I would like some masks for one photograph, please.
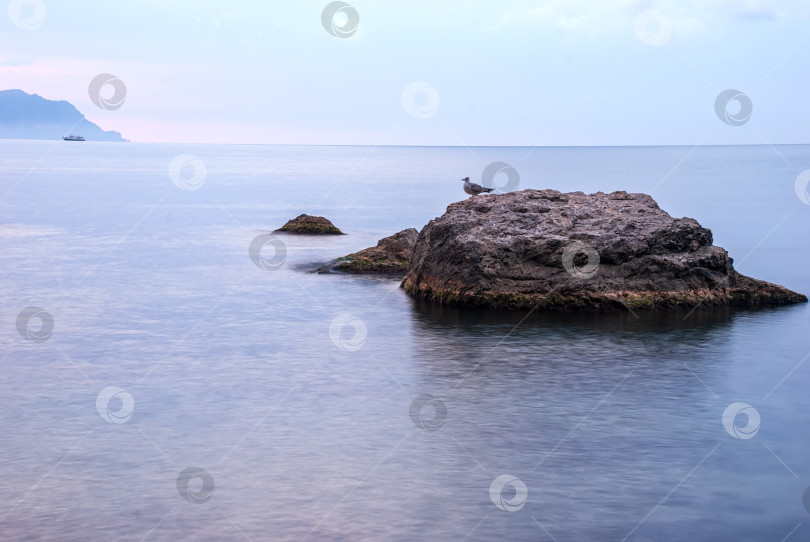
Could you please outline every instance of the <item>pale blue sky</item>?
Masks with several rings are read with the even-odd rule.
[[[14,0],[0,22],[0,86],[71,101],[91,120],[136,141],[253,143],[457,145],[598,145],[807,143],[810,123],[810,5],[799,1],[723,0],[638,1],[634,0],[548,0],[526,1],[466,0],[393,2],[352,0],[361,20],[355,34],[347,38],[332,37],[320,23],[326,1],[253,2],[176,0],[127,2],[33,0],[46,8],[38,13],[24,0]],[[127,85],[126,101],[120,109],[105,111],[92,104],[86,88],[98,73],[113,73]],[[715,98],[729,87],[744,92],[754,105],[751,120],[740,126],[725,125],[715,113]],[[404,89],[425,89],[414,82],[429,84],[427,92],[415,92],[415,116],[403,104]],[[639,16],[657,9],[661,15],[637,32]]]

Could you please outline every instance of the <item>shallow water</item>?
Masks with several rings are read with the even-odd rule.
[[[731,540],[810,539],[810,521],[801,497],[810,483],[806,451],[810,442],[808,306],[750,311],[700,309],[691,313],[527,314],[436,307],[411,300],[393,279],[311,274],[320,263],[367,246],[404,227],[420,227],[464,195],[457,178],[476,175],[492,160],[508,162],[520,172],[520,188],[647,191],[673,216],[692,216],[714,231],[715,242],[729,250],[740,272],[810,293],[810,209],[794,195],[794,179],[810,165],[810,146],[684,148],[423,148],[206,146],[0,141],[0,232],[3,248],[0,402],[3,460],[0,464],[0,539],[61,540],[366,540]],[[250,241],[302,212],[324,215],[350,235],[326,238],[283,236],[287,257],[279,270],[261,270],[248,257]],[[181,190],[169,179],[168,164],[181,152],[197,155],[208,169],[203,185],[196,191]],[[54,332],[45,342],[27,342],[15,327],[20,310],[34,304],[53,316]],[[752,405],[762,420],[753,438],[735,438],[722,426],[723,411],[734,401]],[[191,465],[209,473],[191,479],[186,501],[178,491],[178,475]],[[526,485],[525,503],[518,482],[491,498],[491,483],[506,473]],[[111,385],[110,401],[96,408],[100,392]]]

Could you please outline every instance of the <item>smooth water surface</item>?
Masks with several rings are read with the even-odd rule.
[[[810,163],[810,146],[619,148],[470,148],[207,146],[0,141],[0,297],[0,428],[3,438],[0,466],[0,540],[568,540],[745,541],[810,539],[810,519],[802,497],[810,482],[810,362],[810,311],[806,305],[751,311],[699,309],[691,313],[533,314],[462,310],[414,302],[393,279],[311,273],[319,265],[407,227],[419,228],[465,195],[457,178],[476,177],[490,161],[508,162],[520,173],[520,188],[648,192],[673,216],[694,216],[731,253],[740,272],[810,294],[810,208],[795,195],[794,180]],[[282,236],[287,257],[280,269],[261,270],[247,254],[252,240],[302,213],[327,216],[348,235],[337,237]],[[18,314],[30,305],[52,314],[54,331],[44,343],[25,340],[17,329]],[[181,190],[169,176],[172,158],[190,152],[205,165],[206,174],[198,190]],[[752,405],[761,422],[736,438],[723,427],[723,413],[734,401]],[[490,495],[491,484],[503,474],[515,482]],[[205,472],[185,482],[177,476],[191,466]]]

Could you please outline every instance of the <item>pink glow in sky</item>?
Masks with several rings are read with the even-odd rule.
[[[16,21],[10,14],[0,22],[0,77],[3,88],[18,88],[51,99],[71,101],[90,120],[135,141],[250,143],[469,145],[593,145],[806,143],[810,109],[803,106],[808,86],[808,48],[800,46],[806,34],[809,9],[799,2],[656,2],[652,13],[649,1],[525,1],[510,9],[498,1],[411,2],[404,12],[376,3],[355,3],[360,25],[349,37],[333,37],[321,23],[325,1],[275,3],[179,2],[100,3],[81,0],[68,3],[45,2],[46,13],[32,30],[23,27],[36,14],[29,6]],[[87,92],[89,81],[100,72],[114,74],[127,85],[126,101],[120,109],[107,111],[92,105]],[[713,110],[716,97],[729,87],[744,92],[755,106],[750,122],[738,127],[722,124]],[[417,83],[425,85],[416,94],[407,90]]]

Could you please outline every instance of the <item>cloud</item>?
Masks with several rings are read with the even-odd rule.
[[[661,0],[657,1],[639,0],[603,0],[597,3],[590,0],[523,0],[501,17],[494,26],[494,31],[509,26],[544,26],[590,37],[612,34],[626,30],[628,20],[632,21],[638,14],[647,9],[657,9],[668,15],[672,20],[677,33],[688,35],[698,28],[708,26],[718,20],[765,22],[777,21],[790,15],[794,17],[807,17],[807,10],[795,0]]]
[[[745,21],[775,21],[784,17],[793,12],[795,15],[799,11],[793,0],[723,0],[714,4],[714,14],[718,17],[722,19]]]
[[[541,26],[591,38],[597,38],[602,36],[627,32],[628,26],[638,14],[649,7],[649,2],[642,0],[603,0],[596,2],[589,0],[524,0],[502,16],[493,29],[500,29],[506,26]]]
[[[32,65],[35,61],[35,57],[31,55],[24,54],[7,58],[0,62],[0,66],[4,66],[15,67]]]

